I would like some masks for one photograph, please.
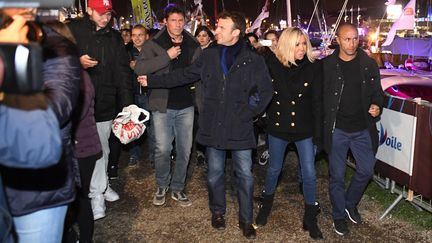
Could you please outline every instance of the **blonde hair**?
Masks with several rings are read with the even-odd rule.
[[[312,62],[315,60],[312,54],[312,47],[308,35],[303,31],[299,28],[295,27],[291,27],[284,30],[280,36],[275,52],[275,54],[279,61],[285,66],[289,67],[293,65],[297,66],[294,53],[295,48],[299,41],[301,36],[305,37],[306,43],[306,55],[309,61]]]

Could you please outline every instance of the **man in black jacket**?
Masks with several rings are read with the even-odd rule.
[[[380,77],[378,67],[374,60],[368,57],[365,52],[358,48],[359,42],[357,28],[350,24],[342,24],[337,31],[337,40],[339,47],[332,55],[324,59],[323,63],[324,77],[323,87],[324,111],[324,147],[329,156],[330,170],[330,180],[329,185],[330,195],[333,211],[334,228],[337,234],[342,235],[350,233],[345,219],[347,215],[354,224],[361,223],[361,217],[357,209],[358,204],[369,181],[373,176],[378,139],[376,123],[379,119],[383,103],[383,93],[380,83]],[[345,179],[346,160],[348,149],[350,149],[356,161],[356,171],[347,190],[345,190]]]
[[[111,132],[111,124],[116,115],[116,103],[120,101],[121,107],[123,107],[133,103],[132,94],[132,86],[129,65],[129,59],[119,32],[114,30],[108,25],[113,11],[111,1],[103,0],[88,0],[88,15],[81,19],[71,21],[68,25],[76,39],[82,67],[90,74],[95,90],[95,115],[99,137],[102,145],[103,155],[96,163],[90,187],[90,197],[92,200],[92,207],[95,220],[105,217],[105,200],[110,201],[115,201],[119,199],[119,195],[108,186],[107,168],[109,153],[109,146],[108,142]],[[116,97],[121,97],[121,100],[117,100]]]
[[[265,63],[262,57],[250,50],[242,37],[245,30],[245,20],[239,13],[224,12],[219,17],[216,33],[217,45],[205,49],[202,54],[191,66],[160,76],[153,75],[148,78],[149,88],[173,87],[200,80],[200,91],[203,97],[199,121],[199,127],[196,140],[207,147],[208,171],[209,204],[212,215],[211,221],[214,228],[218,230],[226,229],[224,216],[226,209],[224,178],[224,170],[227,151],[231,151],[238,185],[239,225],[245,237],[252,239],[257,236],[253,224],[253,179],[251,170],[252,164],[251,153],[256,144],[253,129],[253,118],[264,110],[272,96],[273,90],[270,77]],[[141,76],[137,79],[143,86],[147,86],[147,76]],[[250,103],[251,96],[256,95],[260,98]]]
[[[154,157],[155,161],[155,171],[157,188],[153,198],[153,204],[158,206],[165,205],[166,191],[171,189],[171,198],[179,203],[180,206],[187,207],[192,205],[192,201],[184,192],[186,175],[192,146],[192,135],[194,115],[194,104],[190,85],[185,85],[169,89],[159,89],[149,90],[149,94],[148,108],[152,113],[152,121],[155,143]],[[159,32],[151,39],[145,42],[141,49],[140,54],[137,58],[135,68],[135,73],[139,75],[168,73],[188,66],[200,54],[201,50],[198,43],[194,37],[184,29],[185,21],[185,14],[183,10],[176,5],[170,4],[164,10],[164,20],[166,27]],[[173,171],[171,168],[171,161],[170,156],[174,138],[175,142],[176,159]]]

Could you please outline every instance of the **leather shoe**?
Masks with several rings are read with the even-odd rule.
[[[223,214],[213,214],[211,220],[212,227],[218,230],[225,230],[226,226],[225,219]]]
[[[244,236],[248,239],[255,239],[256,237],[256,231],[252,224],[247,224],[240,222],[239,223],[239,227],[242,231]]]

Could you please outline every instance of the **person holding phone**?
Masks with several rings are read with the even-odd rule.
[[[133,103],[131,76],[129,65],[129,58],[124,46],[123,40],[119,32],[111,28],[109,24],[111,20],[113,11],[111,0],[88,0],[88,14],[82,18],[74,19],[67,24],[77,42],[81,65],[89,74],[94,85],[95,91],[95,114],[96,124],[102,148],[102,157],[96,163],[92,177],[90,187],[90,195],[94,219],[96,220],[105,217],[105,201],[113,202],[119,200],[119,195],[110,187],[107,173],[108,161],[110,152],[109,143],[112,121],[117,116],[117,103],[122,107],[128,106]]]

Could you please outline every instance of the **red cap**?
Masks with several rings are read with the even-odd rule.
[[[112,3],[111,0],[88,0],[88,7],[89,7],[96,11],[100,14],[104,14],[107,12],[115,12],[112,7]]]

